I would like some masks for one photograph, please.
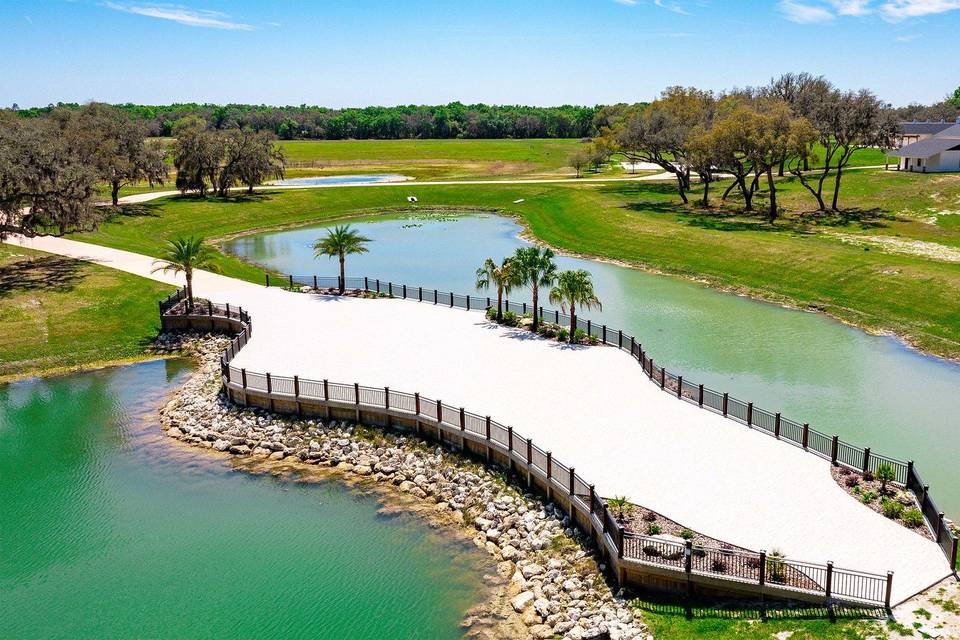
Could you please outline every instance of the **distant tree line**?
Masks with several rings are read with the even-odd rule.
[[[428,107],[416,105],[336,109],[305,105],[281,107],[237,104],[219,105],[187,103],[158,106],[128,104],[114,105],[143,123],[149,136],[171,136],[178,121],[189,117],[201,118],[214,130],[246,129],[269,132],[282,139],[405,139],[420,138],[435,139],[458,138],[571,138],[592,136],[596,130],[594,118],[601,108],[567,105],[554,107],[472,104],[453,103]],[[80,104],[62,104],[16,110],[23,117],[43,116],[57,109],[80,109]]]
[[[929,105],[913,104],[895,109],[896,116],[903,121],[954,121],[960,117],[960,87],[957,87],[952,93],[939,102]]]

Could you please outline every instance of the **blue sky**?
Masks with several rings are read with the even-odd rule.
[[[784,71],[806,71],[825,75],[844,88],[868,87],[893,104],[937,101],[960,84],[960,0],[486,0],[482,2],[443,0],[318,0],[314,1],[188,0],[175,4],[128,0],[4,0],[0,5],[0,105],[36,106],[62,100],[158,103],[185,101],[358,106],[374,104],[441,103],[455,100],[548,105],[567,103],[592,104],[651,99],[667,85],[680,84],[715,89],[759,84]]]

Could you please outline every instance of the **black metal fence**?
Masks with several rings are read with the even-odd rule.
[[[650,379],[677,398],[741,423],[839,465],[861,472],[875,473],[881,465],[889,465],[894,471],[894,483],[914,492],[931,533],[953,567],[957,565],[958,539],[946,524],[944,513],[938,509],[930,496],[929,486],[923,484],[913,462],[875,453],[868,447],[858,447],[839,438],[810,428],[809,424],[789,419],[776,412],[771,412],[729,395],[692,382],[656,363],[636,338],[623,331],[577,316],[576,327],[600,343],[626,351],[636,359]],[[483,311],[496,304],[496,299],[488,296],[463,295],[367,277],[346,277],[343,285],[346,290],[370,292],[469,310]],[[340,287],[340,277],[304,276],[288,275],[278,279],[265,274],[266,286],[285,286],[292,289],[307,286],[319,289],[335,289]],[[569,327],[570,316],[558,310],[541,307],[537,310],[544,320]],[[505,300],[504,310],[523,315],[533,311],[530,303]]]
[[[785,591],[862,604],[890,606],[893,573],[881,575],[834,568],[832,563],[821,565],[777,557],[770,560],[764,552],[756,553],[727,548],[687,544],[680,545],[664,539],[639,535],[626,531],[594,488],[570,466],[564,464],[529,439],[491,418],[414,393],[363,385],[273,375],[268,372],[251,372],[230,364],[247,342],[251,331],[250,316],[241,309],[214,303],[176,307],[185,295],[178,292],[160,304],[162,316],[200,319],[221,318],[235,321],[238,332],[221,355],[221,373],[226,387],[263,395],[271,400],[294,401],[299,409],[301,402],[313,401],[327,406],[380,411],[432,422],[441,430],[484,444],[522,466],[554,490],[566,493],[572,507],[588,514],[592,530],[612,544],[618,558],[637,563],[655,565],[675,572],[689,581],[698,576],[762,586],[769,583]]]

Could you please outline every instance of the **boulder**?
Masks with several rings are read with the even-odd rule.
[[[519,613],[524,611],[528,607],[532,605],[534,601],[534,594],[530,591],[524,591],[511,599],[511,605],[515,611]]]

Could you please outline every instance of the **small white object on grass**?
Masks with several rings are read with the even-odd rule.
[[[408,202],[414,203],[418,202],[418,201],[417,197],[413,196],[408,196],[407,199]]]
[[[524,202],[525,199],[521,198],[514,201],[513,202],[514,204],[518,204]]]

